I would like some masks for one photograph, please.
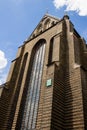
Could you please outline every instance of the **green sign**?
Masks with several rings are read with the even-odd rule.
[[[52,79],[48,79],[46,82],[46,85],[47,87],[52,85]]]

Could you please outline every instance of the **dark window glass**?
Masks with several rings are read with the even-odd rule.
[[[52,61],[53,49],[53,37],[50,42],[49,53],[48,59],[48,63],[49,65]]]

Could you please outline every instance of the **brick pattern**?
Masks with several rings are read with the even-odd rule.
[[[64,77],[62,68],[59,68],[55,63],[55,67],[54,82],[53,95],[52,110],[52,117],[51,122],[52,120],[51,125],[51,130],[63,130],[64,128],[64,99],[65,95],[64,94],[65,88],[64,81]]]
[[[18,85],[16,89],[16,84],[20,68],[19,70],[19,68],[21,64],[21,57],[23,53],[24,48],[22,48],[21,54],[19,58],[18,58],[13,61],[14,63],[14,68],[11,79],[8,85],[6,85],[6,89],[5,87],[2,93],[2,95],[0,99],[0,129],[3,130],[10,130],[11,128],[12,123],[14,115],[16,104],[18,96],[19,91],[20,89],[20,85],[19,87]]]
[[[83,98],[83,102],[84,116],[84,120],[85,126],[85,130],[87,129],[87,71],[86,71],[82,69],[81,68],[81,72],[82,86],[82,92]]]
[[[65,84],[66,82],[65,93],[65,121],[64,125],[65,124],[64,126],[65,130],[84,130],[84,120],[83,109],[83,105],[82,90],[81,77],[80,68],[78,68],[74,69],[71,73],[66,73],[66,78],[65,82],[66,80]]]
[[[31,71],[32,63],[31,61],[30,68],[28,62],[34,58],[32,57],[30,58],[31,53],[34,46],[39,40],[45,38],[46,42],[46,53],[43,71],[42,83],[41,86],[40,95],[39,106],[38,110],[36,126],[35,130],[86,130],[87,128],[87,60],[86,62],[87,54],[87,48],[85,44],[81,39],[77,32],[75,30],[71,22],[70,22],[68,17],[64,16],[65,17],[61,20],[55,25],[41,34],[40,34],[24,44],[24,46],[20,47],[17,57],[13,62],[12,68],[10,73],[8,73],[12,76],[8,76],[10,80],[7,86],[5,83],[5,86],[2,92],[0,99],[0,130],[20,130],[21,123],[25,102],[27,90],[28,82],[29,82],[29,78]],[[51,58],[49,66],[48,64],[48,57],[50,40],[54,37],[55,45],[56,46],[51,47],[54,49]],[[26,52],[29,52],[29,55],[26,68],[26,72],[24,76],[24,70],[20,72],[23,60],[23,57]],[[51,78],[52,80],[52,85],[48,87],[46,85],[46,81]],[[28,75],[28,78],[26,78],[26,75]],[[77,50],[78,47],[78,52]],[[23,78],[23,83],[22,81]]]
[[[44,87],[41,87],[41,95],[43,96],[40,96],[39,108],[38,111],[39,109],[38,114],[37,123],[36,130],[50,130],[51,126],[51,120],[52,106],[53,92],[54,77],[54,64],[53,64],[47,67],[47,76],[45,80],[43,81],[46,83],[43,84],[42,82],[42,85],[44,85]],[[52,86],[48,86],[47,88],[46,84],[47,79],[52,79]]]

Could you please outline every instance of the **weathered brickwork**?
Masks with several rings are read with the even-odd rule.
[[[84,130],[84,118],[83,105],[82,88],[81,77],[80,68],[75,68],[71,73],[70,75],[70,73],[66,73],[66,80],[65,95],[65,130],[69,129],[73,129],[74,130],[79,129]]]
[[[26,41],[24,41],[24,44],[18,48],[18,53],[17,51],[16,59],[12,61],[11,67],[5,84],[1,85],[0,93],[0,130],[57,130],[87,130],[87,46],[85,42],[77,32],[75,29],[68,16],[66,15],[60,20],[54,17],[47,14],[41,20],[37,27]],[[38,94],[36,93],[39,98],[35,97],[34,91],[28,87],[31,82],[32,72],[32,65],[36,63],[34,63],[35,54],[36,54],[38,49],[38,54],[43,58],[43,68],[37,68],[39,70],[35,72],[33,78],[38,75],[38,71],[42,70],[41,80],[39,88]],[[28,119],[26,119],[26,111],[32,109],[36,107],[37,106],[36,116],[31,116],[27,114]],[[45,53],[43,57],[43,51],[39,50],[39,49],[44,42],[45,46]],[[31,101],[30,109],[26,106],[26,110],[25,112],[25,108],[26,100]],[[33,125],[29,126],[30,120],[35,121],[35,128]],[[38,58],[37,62],[41,67],[42,63]],[[28,93],[31,100],[26,98]],[[26,120],[22,120],[25,115]],[[35,108],[32,113],[34,115]],[[37,80],[37,78],[33,81]],[[33,87],[36,85],[35,83]],[[34,93],[30,93],[31,91]],[[29,94],[28,92],[29,88]],[[39,85],[39,80],[38,83]],[[31,106],[32,103],[32,108]]]

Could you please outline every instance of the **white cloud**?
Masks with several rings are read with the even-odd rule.
[[[7,63],[7,58],[6,60],[4,52],[0,50],[0,70],[6,67]]]
[[[54,0],[53,2],[54,4],[57,9],[65,5],[66,4],[66,0]]]
[[[7,74],[1,73],[0,74],[0,85],[4,83],[5,83],[7,76]]]
[[[8,75],[3,72],[5,67],[6,67],[7,63],[7,58],[6,60],[4,52],[0,50],[0,84],[3,84],[6,80],[6,76]]]
[[[85,0],[53,0],[54,6],[58,9],[64,6],[66,7],[66,11],[75,11],[81,16],[86,16],[87,14],[87,1]]]

